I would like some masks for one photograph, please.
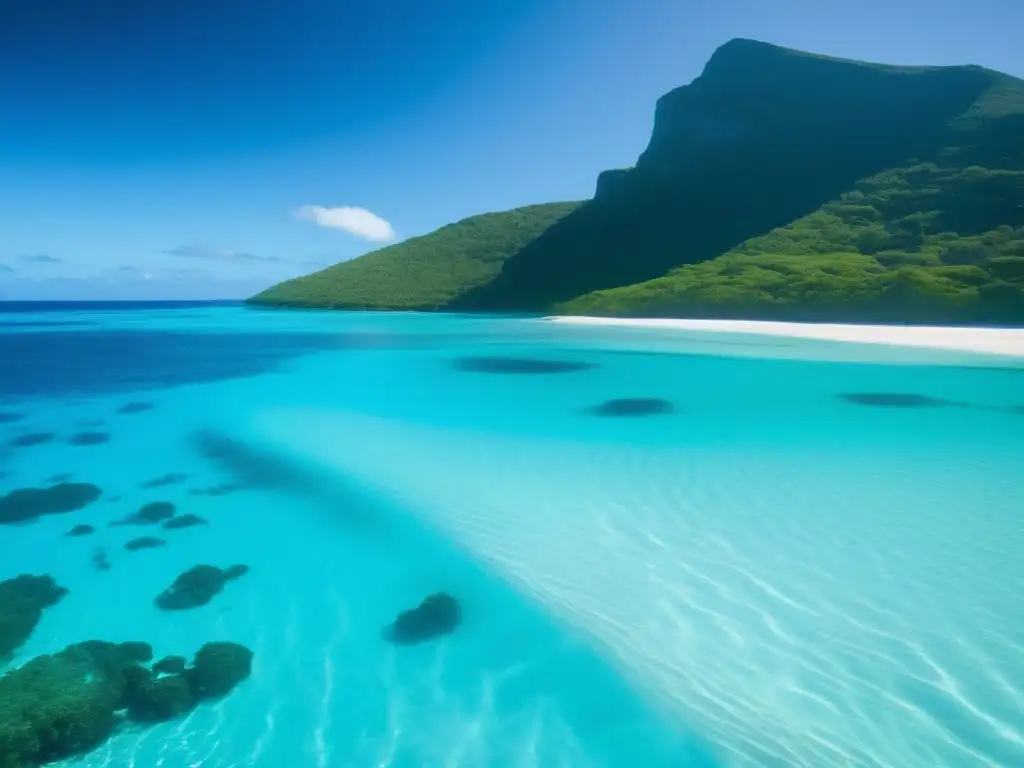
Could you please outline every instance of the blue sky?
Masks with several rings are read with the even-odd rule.
[[[0,4],[0,298],[238,298],[278,281],[480,212],[539,202],[590,197],[598,171],[632,164],[648,140],[656,97],[694,78],[715,48],[732,37],[747,37],[836,56],[912,64],[977,63],[1024,77],[1024,3],[1007,0],[860,0],[855,3],[803,0],[388,0],[356,3],[343,0],[36,0]]]

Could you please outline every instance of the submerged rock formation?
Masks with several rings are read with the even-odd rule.
[[[12,524],[30,521],[46,515],[69,513],[87,506],[100,497],[103,493],[97,486],[87,483],[60,483],[48,488],[23,488],[12,491],[4,496],[0,496],[0,524]]]
[[[208,525],[208,521],[200,516],[189,513],[188,514],[180,515],[173,517],[162,523],[162,528],[169,530],[175,530],[202,525]]]
[[[191,609],[206,605],[222,590],[227,582],[237,579],[249,571],[249,567],[245,565],[234,565],[225,569],[207,565],[197,565],[177,577],[172,585],[161,593],[155,601],[158,608],[167,611]]]
[[[88,446],[102,444],[110,441],[110,437],[109,433],[96,431],[84,431],[73,435],[68,441],[70,444],[78,446]]]
[[[56,604],[67,594],[68,590],[58,585],[50,575],[38,576],[23,574],[0,583],[0,659],[4,658],[23,644],[29,637],[41,618],[43,610]]]
[[[456,599],[442,592],[427,596],[418,607],[401,612],[393,623],[384,630],[383,634],[385,639],[395,644],[408,645],[424,642],[454,632],[461,620],[461,609]]]
[[[171,502],[159,501],[146,504],[134,513],[110,524],[115,526],[126,525],[148,525],[155,524],[173,517],[175,513],[175,507]]]
[[[9,442],[9,446],[16,448],[22,448],[45,444],[53,441],[56,437],[54,433],[44,432],[35,432],[20,435],[14,438]]]
[[[590,410],[594,415],[608,417],[635,417],[668,414],[674,412],[674,407],[670,401],[657,398],[623,398],[606,401]]]
[[[913,393],[841,393],[839,398],[861,405],[883,407],[913,408],[951,406],[964,404],[939,398]]]
[[[198,651],[191,666],[166,664],[167,658],[150,669],[144,665],[153,658],[151,646],[138,642],[116,644],[94,640],[69,646],[59,653],[38,657],[0,678],[0,767],[5,768],[31,768],[87,752],[104,742],[122,721],[124,711],[128,719],[143,723],[161,722],[182,715],[208,699],[224,696],[250,675],[253,653],[246,647],[232,643],[208,643]]]
[[[499,374],[551,374],[576,372],[595,368],[596,364],[579,361],[479,356],[471,356],[457,359],[454,363],[456,369],[467,372]]]
[[[134,539],[124,544],[124,549],[128,551],[138,551],[148,549],[160,548],[166,546],[166,541],[156,537],[147,536]]]
[[[181,483],[188,479],[189,475],[181,473],[169,473],[164,475],[141,483],[140,487],[144,489],[151,489]]]

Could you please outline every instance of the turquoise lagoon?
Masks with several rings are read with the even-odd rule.
[[[81,511],[0,529],[0,577],[50,572],[71,594],[50,610],[9,666],[85,639],[150,641],[158,654],[190,655],[206,640],[236,640],[255,650],[254,675],[227,697],[168,724],[126,730],[68,765],[77,768],[528,766],[719,766],[916,768],[1024,765],[1024,363],[995,357],[716,334],[565,326],[529,318],[256,311],[234,306],[9,308],[0,315],[0,411],[24,415],[0,428],[0,491],[47,485],[58,474],[97,484],[105,496]],[[453,635],[417,646],[391,646],[380,634],[397,613],[442,589],[460,600],[464,621]],[[181,571],[198,563],[252,566],[207,606],[180,614],[157,611],[152,601]],[[125,540],[151,532],[106,525],[158,499],[208,519],[209,526],[158,532],[168,546],[128,553]],[[594,408],[622,397],[671,402],[671,413],[609,416]],[[53,433],[49,443],[12,448],[11,441],[28,432]],[[68,439],[80,431],[104,432],[108,442],[76,446]],[[61,535],[77,522],[96,525],[96,535],[78,539]],[[100,572],[90,564],[95,547],[104,547],[112,568]],[[171,473],[187,477],[155,488],[142,485]],[[119,413],[130,402],[150,403],[148,411]]]

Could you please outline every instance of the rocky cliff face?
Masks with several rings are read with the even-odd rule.
[[[604,172],[598,179],[595,197],[506,263],[500,278],[463,298],[459,308],[539,310],[586,292],[649,280],[676,266],[714,258],[750,238],[793,221],[852,188],[857,180],[916,159],[939,158],[961,150],[961,164],[973,160],[968,135],[979,126],[957,132],[956,126],[991,89],[997,74],[977,67],[915,68],[892,67],[814,56],[750,40],[733,40],[716,51],[698,79],[663,96],[658,102],[651,141],[633,169]],[[992,153],[991,140],[976,145]]]

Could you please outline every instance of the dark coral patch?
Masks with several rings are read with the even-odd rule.
[[[124,545],[124,549],[128,551],[137,551],[158,548],[166,546],[166,541],[160,538],[146,536],[148,537],[140,537],[129,541]]]
[[[223,569],[208,565],[197,565],[177,577],[173,584],[159,595],[155,601],[158,608],[166,611],[191,609],[206,605],[222,590],[227,582],[238,578],[248,572],[248,566],[236,565]]]
[[[146,504],[133,514],[112,523],[110,525],[146,525],[155,524],[171,518],[175,515],[175,507],[171,502],[159,501]]]
[[[141,723],[161,722],[185,714],[204,701],[224,695],[251,674],[253,652],[235,643],[207,643],[197,653],[191,666],[186,666],[182,657],[169,657],[149,668],[143,665],[152,659],[152,648],[147,643],[135,642],[117,644],[93,640],[70,646],[58,653],[38,657],[0,678],[0,756],[5,767],[28,768],[76,756],[100,745],[115,732],[125,711],[129,720]],[[170,669],[165,662],[176,659]]]
[[[94,431],[85,431],[76,434],[71,437],[68,442],[73,445],[80,446],[84,446],[95,445],[109,442],[110,438],[109,433]]]
[[[202,525],[207,525],[208,521],[200,516],[192,514],[184,514],[172,518],[165,521],[162,525],[163,528],[169,530],[175,530]]]
[[[458,358],[453,365],[459,370],[467,372],[497,374],[552,374],[576,372],[596,368],[595,364],[577,361],[525,358],[478,356]]]
[[[0,583],[0,660],[25,643],[41,618],[44,610],[56,604],[67,594],[68,590],[58,585],[50,575],[36,576],[24,574]]]
[[[55,438],[54,433],[44,432],[36,432],[20,435],[12,439],[9,443],[10,447],[21,448],[34,446],[52,442]]]
[[[171,473],[146,481],[140,484],[140,488],[148,489],[157,488],[180,483],[188,479],[188,475],[180,473]]]
[[[26,417],[24,413],[5,411],[0,411],[0,424],[11,423],[19,421]]]
[[[86,524],[79,524],[74,526],[64,534],[67,537],[80,537],[90,535],[95,532],[94,526]]]
[[[197,699],[219,698],[230,692],[232,688],[250,675],[253,655],[252,651],[245,647],[234,643],[222,642],[212,642],[206,644],[196,653],[192,667],[184,672]]]
[[[850,402],[867,406],[906,408],[934,407],[960,405],[962,404],[947,400],[913,393],[841,393],[839,397]]]
[[[101,546],[94,551],[92,558],[92,563],[95,569],[99,571],[110,571],[111,565],[105,551]]]
[[[591,409],[592,414],[605,417],[638,417],[669,414],[674,412],[674,405],[669,401],[657,398],[625,398],[609,400]]]
[[[393,623],[384,630],[384,638],[392,643],[406,645],[416,644],[454,632],[461,620],[461,612],[459,604],[456,599],[443,592],[431,595],[424,599],[418,607],[401,612]]]
[[[152,402],[139,401],[135,402],[128,402],[118,408],[116,413],[123,414],[134,414],[144,412],[151,410],[155,407]]]
[[[97,486],[87,483],[60,483],[48,488],[23,488],[12,491],[4,496],[0,496],[0,524],[14,524],[29,521],[47,515],[68,513],[82,508],[99,498],[102,492]]]
[[[187,661],[185,657],[179,656],[168,656],[153,664],[152,671],[158,674],[179,674],[183,672],[187,665]]]

